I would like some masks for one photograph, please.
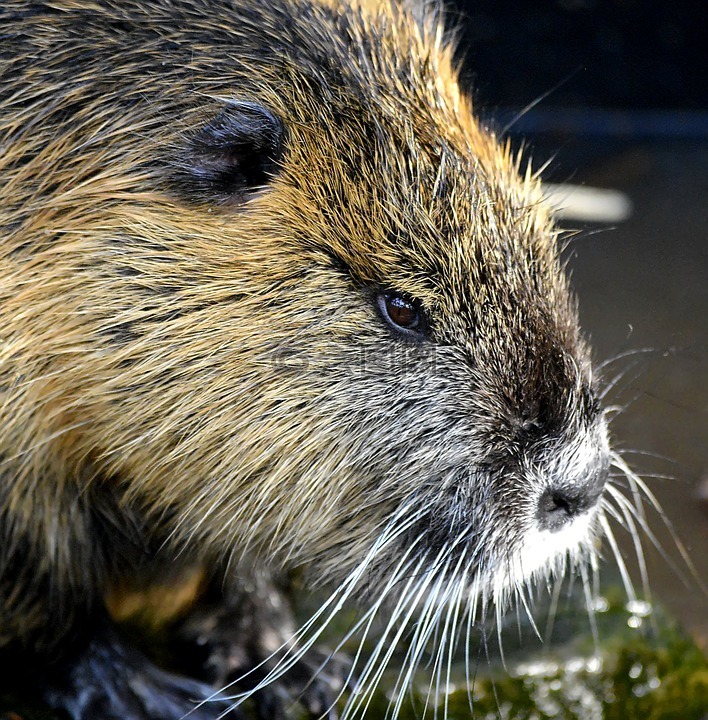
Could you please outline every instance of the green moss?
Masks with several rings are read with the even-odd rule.
[[[457,689],[447,696],[448,720],[599,720],[704,720],[708,711],[708,660],[692,640],[676,625],[658,612],[650,619],[645,617],[639,629],[631,627],[628,621],[637,619],[618,601],[598,618],[601,637],[607,638],[595,654],[591,637],[575,636],[570,642],[552,649],[540,649],[527,655],[525,660],[509,666],[509,672],[479,668],[473,687]],[[400,720],[418,720],[422,718],[423,696],[414,694],[405,704]],[[387,702],[381,692],[366,717],[370,720],[380,720],[386,716]],[[437,717],[443,717],[443,702],[438,707]],[[435,715],[431,710],[426,717]]]

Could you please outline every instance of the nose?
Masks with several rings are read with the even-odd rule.
[[[596,505],[602,493],[608,474],[607,466],[593,470],[585,480],[565,485],[559,483],[546,489],[539,498],[536,516],[540,528],[553,532],[559,530],[579,516],[587,512]]]

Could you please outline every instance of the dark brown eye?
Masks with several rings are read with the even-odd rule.
[[[422,334],[423,330],[422,314],[416,301],[394,292],[380,293],[377,298],[380,311],[388,323],[396,329],[405,333],[418,335]]]

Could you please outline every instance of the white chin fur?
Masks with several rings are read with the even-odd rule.
[[[568,560],[572,562],[580,556],[582,548],[587,548],[593,535],[593,524],[596,510],[594,508],[579,516],[566,526],[556,531],[540,530],[533,526],[526,531],[517,550],[500,559],[500,566],[492,575],[489,585],[495,602],[503,601],[510,591],[523,586],[533,579],[546,577],[563,567]]]

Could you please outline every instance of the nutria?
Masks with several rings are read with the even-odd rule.
[[[10,3],[2,6],[0,353],[0,645],[15,667],[41,668],[43,696],[75,718],[211,718],[225,710],[223,703],[193,705],[219,685],[241,677],[230,694],[260,690],[261,714],[275,718],[285,711],[272,698],[299,691],[310,713],[335,715],[329,686],[302,673],[320,663],[314,644],[320,627],[348,599],[358,600],[364,622],[388,602],[393,621],[416,624],[408,657],[413,667],[432,634],[447,635],[452,618],[474,622],[493,606],[499,613],[532,582],[593,558],[610,453],[586,347],[558,255],[557,232],[543,203],[537,179],[490,130],[481,127],[459,85],[440,14],[427,3],[402,5],[384,0],[170,0],[60,0]],[[205,593],[214,604],[212,648],[222,670],[205,680],[158,669],[112,625],[103,598],[120,584],[147,585],[193,565],[206,569]],[[305,584],[335,588],[314,622],[292,637],[285,585],[296,569]],[[391,624],[372,661],[350,671],[371,686],[399,633]],[[285,639],[292,650],[279,663],[268,656]]]

